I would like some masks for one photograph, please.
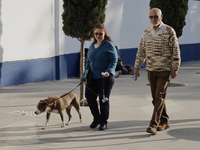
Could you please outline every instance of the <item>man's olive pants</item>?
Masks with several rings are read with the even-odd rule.
[[[170,79],[170,71],[164,71],[160,72],[154,71],[148,71],[148,79],[150,84],[151,92],[153,100],[152,102],[154,106],[153,114],[150,123],[149,127],[157,128],[159,124],[163,124],[167,123],[168,125],[169,121],[169,117],[167,114],[166,106],[165,101],[165,99],[167,92]]]

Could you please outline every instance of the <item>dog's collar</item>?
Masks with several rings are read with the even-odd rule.
[[[53,107],[49,110],[48,111],[50,114],[56,107],[56,99],[55,101],[54,97],[52,97],[53,99]]]

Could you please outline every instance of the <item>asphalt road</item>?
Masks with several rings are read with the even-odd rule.
[[[70,79],[58,81],[50,81],[14,86],[0,88],[0,150],[62,150],[66,149],[73,150],[102,150],[106,149],[113,150],[188,150],[200,149],[200,66],[200,61],[182,63],[178,76],[171,82],[166,99],[167,108],[170,119],[170,128],[164,131],[157,132],[157,135],[151,135],[146,132],[153,111],[152,100],[145,69],[140,70],[141,77],[136,81],[133,81],[130,75],[122,75],[115,79],[115,84],[112,91],[110,99],[110,117],[108,121],[108,129],[104,131],[99,131],[98,128],[90,130],[89,126],[92,121],[92,117],[88,107],[81,107],[83,122],[79,123],[78,113],[72,108],[72,123],[64,128],[60,127],[61,123],[60,116],[52,113],[49,124],[46,130],[41,129],[45,123],[45,113],[38,116],[34,114],[38,101],[49,96],[63,94],[71,90],[79,83],[80,79]],[[74,91],[79,96],[79,88]],[[69,119],[64,111],[65,120]]]

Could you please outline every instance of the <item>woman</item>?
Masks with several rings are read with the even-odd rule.
[[[90,46],[88,52],[87,60],[85,70],[89,69],[91,66],[92,74],[92,82],[87,88],[86,86],[85,94],[89,107],[93,116],[93,121],[90,126],[90,128],[96,128],[100,123],[99,130],[105,130],[107,127],[107,120],[109,117],[109,97],[113,86],[115,81],[115,70],[118,56],[117,55],[117,51],[114,46],[111,39],[107,34],[105,26],[101,23],[99,23],[94,27],[93,31],[94,35],[93,42]],[[99,94],[100,112],[99,110],[97,102],[97,94]],[[85,71],[84,73],[81,80],[82,81],[84,81],[84,77]],[[107,101],[102,101],[105,100],[105,97]],[[104,88],[104,93],[103,91]]]

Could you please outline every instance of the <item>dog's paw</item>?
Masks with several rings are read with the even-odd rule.
[[[47,127],[43,127],[42,130],[45,130],[46,128]]]
[[[67,125],[70,125],[71,121],[69,121],[65,124]]]
[[[63,128],[66,126],[62,125],[60,126]]]

